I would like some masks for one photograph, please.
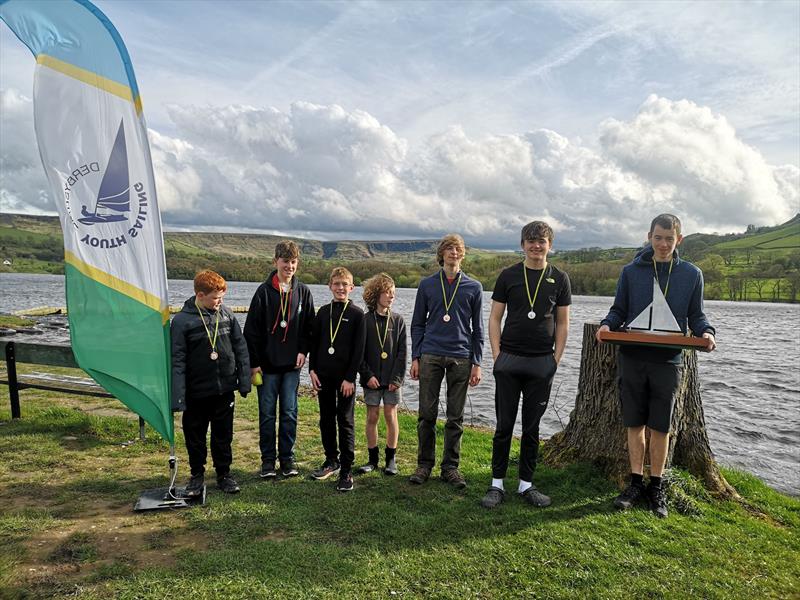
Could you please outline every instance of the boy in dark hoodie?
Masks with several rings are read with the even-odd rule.
[[[210,423],[211,429],[211,452],[219,489],[227,493],[237,493],[241,489],[230,474],[234,408],[234,390],[245,396],[251,391],[249,363],[246,344],[240,327],[233,313],[221,303],[227,289],[226,281],[216,272],[207,270],[199,272],[194,280],[195,296],[186,300],[182,309],[173,319],[171,325],[172,361],[172,401],[174,410],[184,410],[182,423],[191,471],[191,478],[186,488],[186,496],[193,497],[200,496],[203,490],[205,465],[207,456],[206,436]]]
[[[668,516],[666,496],[661,482],[669,443],[669,431],[676,392],[681,382],[682,368],[682,350],[678,349],[630,345],[620,347],[618,365],[623,422],[626,428],[631,475],[630,484],[614,501],[616,508],[624,510],[646,498],[652,511],[660,518]],[[598,342],[600,332],[620,329],[636,318],[653,300],[653,279],[657,281],[678,324],[685,334],[689,328],[693,335],[709,339],[708,352],[715,348],[715,331],[703,312],[703,276],[700,268],[679,258],[677,247],[682,241],[681,224],[676,215],[660,214],[651,223],[647,244],[639,251],[633,261],[624,267],[618,282],[614,303],[598,330]],[[646,489],[643,480],[646,428],[650,430],[650,481]]]
[[[325,460],[321,467],[312,473],[313,478],[321,481],[339,472],[339,478],[336,489],[342,492],[353,491],[352,465],[354,460],[354,410],[356,377],[363,358],[366,335],[363,311],[350,302],[349,295],[353,288],[353,276],[346,268],[337,267],[332,270],[329,280],[329,287],[333,296],[332,302],[320,308],[313,325],[311,352],[309,360],[310,378],[314,387],[318,392],[321,440],[325,451]],[[339,445],[337,450],[337,424],[338,428]]]
[[[259,404],[259,441],[261,456],[260,478],[276,478],[276,457],[280,460],[281,473],[284,478],[299,475],[294,452],[297,424],[297,398],[300,371],[304,364],[310,347],[311,327],[314,316],[313,298],[309,288],[296,277],[300,252],[298,245],[294,241],[286,240],[276,244],[274,262],[276,268],[256,291],[252,299],[244,329],[251,360],[251,373],[257,384]],[[280,401],[277,449],[276,455],[276,413]]]

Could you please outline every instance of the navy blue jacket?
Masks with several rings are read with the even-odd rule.
[[[411,326],[412,348],[412,359],[418,359],[423,353],[441,356],[460,358],[470,358],[473,365],[481,365],[484,340],[483,332],[482,311],[483,288],[479,282],[461,272],[461,281],[449,310],[450,322],[444,322],[445,309],[440,276],[444,277],[442,270],[420,282],[417,292]],[[448,301],[452,294],[456,283],[448,284],[445,277],[444,282]]]

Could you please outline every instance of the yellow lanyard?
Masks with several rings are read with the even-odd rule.
[[[534,305],[537,298],[540,285],[546,270],[547,270],[546,266],[542,268],[540,276],[538,280],[533,299],[531,299],[530,291],[527,276],[527,267],[523,261],[523,272],[525,283],[527,296],[528,298],[531,310],[528,318],[535,318],[535,313],[533,310]],[[529,316],[532,314],[534,316]]]
[[[290,291],[284,293],[282,285],[279,281],[280,310],[281,314],[281,327],[286,327],[287,323],[286,316],[287,311],[290,303],[289,300]]]
[[[381,358],[385,360],[388,356],[388,353],[384,351],[385,343],[388,335],[388,331],[391,320],[391,311],[387,311],[387,319],[385,328],[384,332],[382,336],[381,335],[378,323],[378,314],[376,309],[375,314],[375,322],[377,335],[381,350]]]
[[[667,281],[665,289],[663,290],[665,299],[668,293],[669,284],[670,280],[673,263],[673,259],[671,257]],[[660,284],[659,280],[657,267],[655,258],[653,258],[653,263],[656,281],[660,288]]]
[[[211,345],[212,353],[215,353],[215,348],[218,334],[219,318],[219,310],[217,310],[216,315],[216,319],[213,340],[209,329],[205,321],[202,310],[196,300],[195,305],[201,317],[201,321],[202,321],[207,334],[207,337]]]
[[[346,309],[349,304],[349,298],[345,303],[339,318],[335,331],[334,332],[332,321],[333,323],[333,309],[334,305],[333,301],[330,306],[331,306],[329,323],[330,335],[330,347],[328,351],[331,354],[333,354],[334,347],[333,347],[335,339],[338,334],[339,329],[341,324],[344,313]]]
[[[440,271],[440,280],[445,310],[445,316],[444,320],[449,322],[449,309],[453,302],[459,286],[462,272],[459,272],[457,282],[454,291],[448,303],[445,290],[443,271]]]

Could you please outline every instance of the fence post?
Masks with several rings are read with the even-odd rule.
[[[145,422],[143,418],[144,417],[139,416],[139,436],[141,441],[145,441]]]
[[[17,376],[15,355],[14,342],[7,342],[5,348],[5,356],[7,371],[9,388],[11,412],[12,419],[17,419],[21,418],[21,413],[19,399],[19,390]]]

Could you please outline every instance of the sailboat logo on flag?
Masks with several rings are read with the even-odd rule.
[[[91,226],[95,224],[127,221],[130,210],[130,190],[127,152],[125,138],[124,124],[121,120],[116,137],[100,187],[94,208],[91,212],[85,204],[81,209],[81,217],[77,219],[82,224]]]

